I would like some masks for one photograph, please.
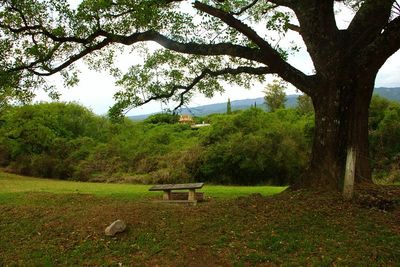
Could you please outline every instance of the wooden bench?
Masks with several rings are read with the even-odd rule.
[[[186,184],[167,184],[155,185],[148,190],[151,191],[162,191],[164,192],[163,197],[163,201],[168,202],[192,202],[196,203],[199,200],[203,200],[203,193],[196,193],[195,191],[196,189],[200,189],[203,187],[204,183],[188,183]],[[182,193],[177,193],[171,192],[174,190],[189,190],[188,194]],[[182,199],[185,198],[187,199]]]

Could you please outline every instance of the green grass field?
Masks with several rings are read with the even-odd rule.
[[[148,192],[149,186],[137,185],[85,183],[61,181],[24,177],[0,172],[0,266],[119,266],[273,266],[277,265],[294,266],[397,266],[400,260],[400,227],[399,223],[400,213],[399,202],[386,212],[357,202],[346,202],[336,193],[326,194],[305,191],[281,192],[285,188],[263,186],[257,187],[205,186],[203,191],[210,200],[194,206],[155,203],[149,200],[160,197],[160,193]],[[104,228],[115,219],[123,219],[127,224],[126,231],[114,237],[105,237]]]
[[[89,194],[97,196],[104,196],[123,199],[141,199],[151,197],[160,196],[161,192],[151,192],[147,190],[152,186],[146,185],[118,184],[92,183],[65,181],[34,178],[21,176],[0,172],[0,202],[4,195],[8,196],[13,193],[34,192],[43,192],[59,194]],[[200,191],[205,193],[205,196],[216,198],[233,198],[241,196],[245,196],[254,193],[259,193],[266,196],[279,193],[287,187],[265,186],[228,186],[206,185]]]

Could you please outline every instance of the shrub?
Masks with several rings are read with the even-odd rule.
[[[251,184],[269,183],[276,184],[286,184],[295,180],[299,173],[304,169],[307,164],[309,153],[309,143],[304,134],[310,116],[299,116],[294,110],[282,110],[272,113],[267,113],[255,108],[230,116],[220,117],[214,119],[212,128],[204,137],[203,143],[206,145],[199,175],[202,179],[218,183]]]
[[[160,114],[155,114],[150,116],[144,120],[144,122],[152,124],[161,124],[159,123],[172,124],[177,123],[179,120],[179,115],[175,114],[165,113],[158,113]]]

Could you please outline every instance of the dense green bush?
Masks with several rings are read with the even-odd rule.
[[[373,165],[375,177],[381,182],[390,183],[397,181],[400,181],[400,106],[399,104],[380,97],[375,96],[371,102],[369,122],[370,124],[370,142],[371,160]]]
[[[201,181],[230,184],[286,184],[294,182],[307,165],[309,157],[314,127],[313,112],[301,112],[295,109],[279,109],[274,112],[268,112],[255,108],[242,111],[236,111],[231,114],[216,114],[194,119],[198,122],[205,121],[212,126],[193,129],[187,125],[176,123],[178,116],[165,114],[155,115],[142,122],[134,122],[126,119],[118,123],[112,123],[106,118],[94,115],[90,110],[73,103],[44,103],[33,105],[10,107],[0,113],[0,166],[16,173],[53,178],[92,181],[148,183],[167,183]],[[373,97],[370,110],[370,141],[371,161],[374,168],[374,176],[384,182],[400,181],[400,105],[379,97]]]
[[[179,120],[179,115],[166,113],[162,113],[158,114],[155,114],[150,116],[144,120],[147,123],[157,124],[161,123],[172,124],[177,123]]]
[[[107,119],[96,116],[90,111],[79,105],[71,103],[54,103],[50,104],[44,103],[43,104],[31,105],[9,108],[1,114],[0,138],[0,142],[2,149],[2,166],[8,165],[11,170],[21,173],[38,176],[58,178],[70,178],[74,172],[74,166],[81,160],[76,155],[81,148],[77,143],[83,138],[93,139],[93,143],[101,142],[107,140],[111,133],[107,131],[109,123]],[[8,157],[8,161],[3,159]]]
[[[269,114],[257,108],[253,108],[230,116],[221,115],[213,119],[212,126],[202,140],[206,149],[200,167],[200,177],[205,180],[219,183],[252,184],[268,183],[277,184],[286,184],[295,180],[298,175],[306,166],[309,155],[309,143],[304,133],[308,124],[312,122],[311,117],[300,116],[293,110],[281,110]]]

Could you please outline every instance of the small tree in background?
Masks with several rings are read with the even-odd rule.
[[[298,110],[300,114],[310,114],[314,112],[314,109],[313,104],[311,99],[308,95],[304,94],[300,95],[299,95],[297,99],[297,110]]]
[[[231,114],[232,113],[231,106],[230,98],[228,98],[227,107],[227,111],[226,112],[227,114]]]
[[[278,109],[281,108],[285,108],[285,104],[286,100],[287,100],[285,91],[284,91],[286,87],[286,83],[284,81],[280,80],[274,80],[272,83],[268,84],[263,92],[265,93],[264,99],[266,104],[271,112],[273,112]]]

